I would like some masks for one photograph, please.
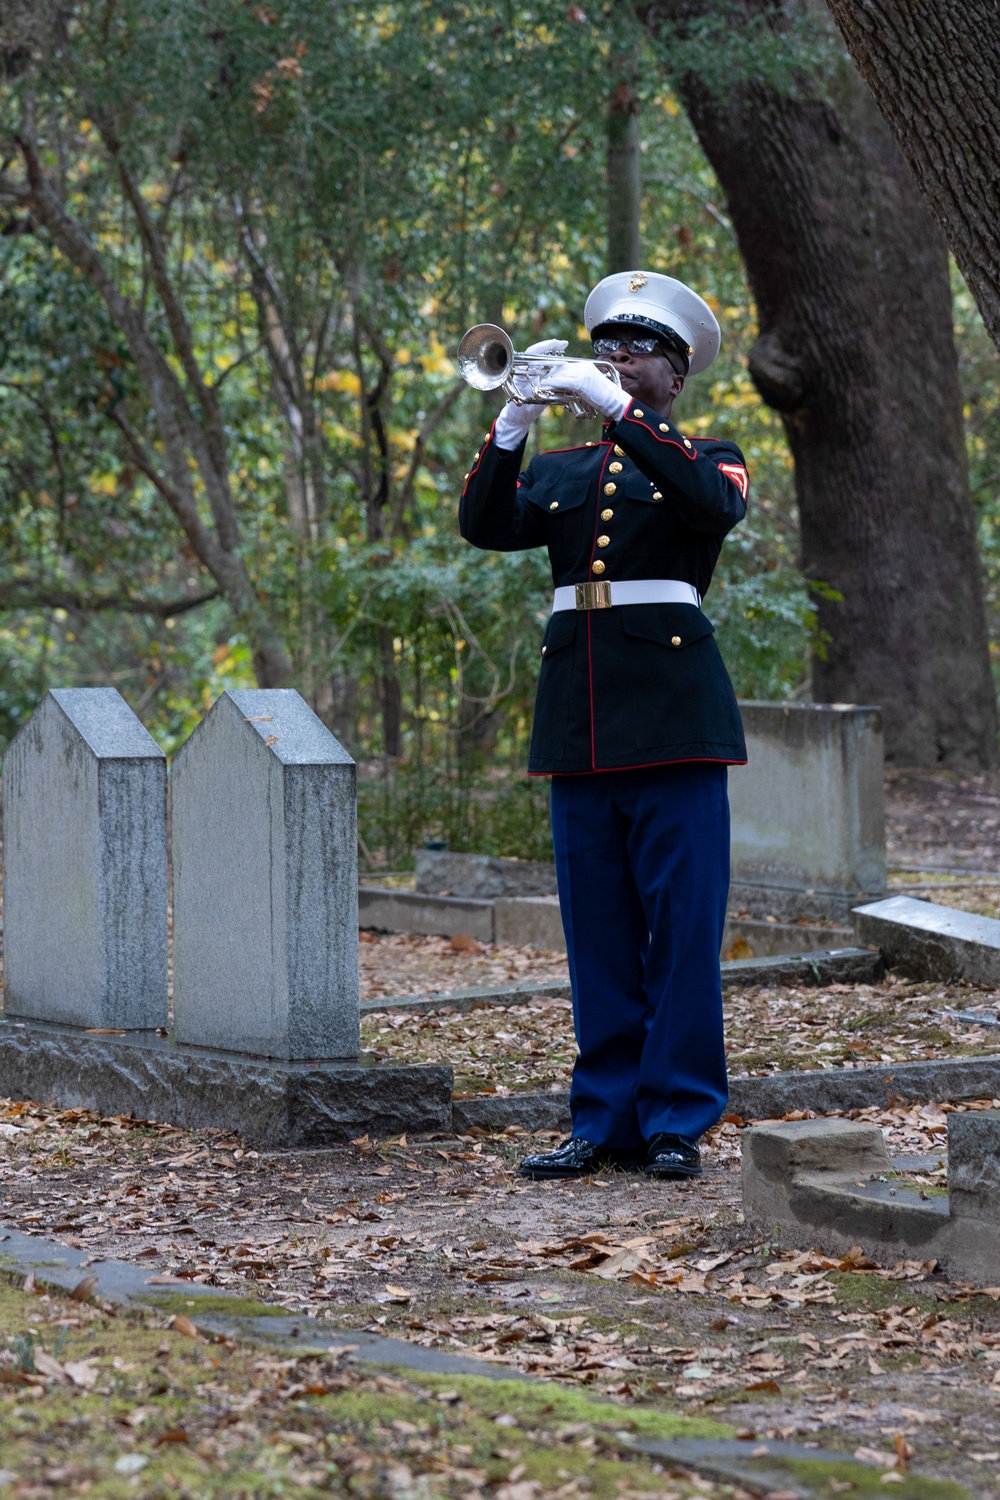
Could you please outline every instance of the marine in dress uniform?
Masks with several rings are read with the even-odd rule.
[[[674,278],[637,272],[608,276],[590,293],[584,315],[597,354],[615,363],[620,387],[588,361],[567,362],[551,384],[590,402],[605,416],[601,440],[536,455],[522,472],[526,433],[543,406],[507,403],[467,477],[460,510],[460,534],[478,548],[506,551],[547,546],[555,589],[552,615],[545,630],[529,762],[530,773],[551,776],[552,828],[561,912],[567,943],[578,1051],[571,1088],[572,1137],[557,1150],[526,1157],[521,1172],[532,1177],[578,1176],[611,1165],[640,1168],[653,1176],[695,1176],[701,1171],[697,1139],[720,1118],[727,1096],[719,959],[729,882],[728,765],[746,762],[745,742],[734,692],[702,606],[725,535],[746,515],[748,476],[742,453],[729,441],[686,437],[671,413],[686,376],[708,368],[720,346],[719,326],[706,302]],[[549,340],[529,351],[558,356],[566,343]]]

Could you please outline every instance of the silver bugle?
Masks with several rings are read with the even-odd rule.
[[[498,325],[483,323],[470,328],[461,340],[457,353],[459,373],[470,386],[483,392],[499,389],[515,404],[562,405],[580,418],[594,418],[602,414],[582,398],[558,391],[558,367],[571,363],[586,363],[598,369],[617,385],[621,383],[616,367],[608,360],[592,360],[559,355],[542,355],[516,352],[508,334]]]

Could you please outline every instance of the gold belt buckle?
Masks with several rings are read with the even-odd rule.
[[[612,606],[611,583],[606,581],[591,581],[575,585],[575,606],[577,610],[590,610],[608,608]]]

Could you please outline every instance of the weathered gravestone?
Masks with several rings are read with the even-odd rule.
[[[283,1059],[356,1059],[360,1044],[358,949],[356,774],[354,761],[296,691],[279,689],[226,691],[175,757],[171,769],[174,920],[174,1007],[177,1042]]]
[[[165,1027],[168,1019],[166,761],[163,753],[115,688],[50,690],[8,748],[3,763],[4,915],[4,1002],[6,1014],[85,1028],[150,1029]]]
[[[70,692],[51,694],[7,754],[8,920],[14,954],[7,976],[19,1013],[0,1018],[0,1097],[54,1100],[65,1106],[240,1133],[248,1141],[274,1147],[317,1147],[357,1137],[450,1129],[453,1070],[439,1065],[394,1066],[359,1056],[358,933],[354,764],[295,691],[226,693],[175,760],[173,801],[175,1032],[167,1030],[166,943],[166,814],[163,758],[115,693],[103,699]],[[132,761],[152,757],[144,781]],[[157,1031],[125,1032],[140,1023]]]
[[[730,908],[744,907],[794,919],[810,914],[843,922],[861,897],[886,890],[884,807],[884,757],[881,712],[878,708],[835,704],[796,704],[740,703],[746,735],[749,764],[732,768],[729,777],[732,828]]]

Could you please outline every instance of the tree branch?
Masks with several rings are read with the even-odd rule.
[[[164,601],[132,596],[104,594],[91,595],[79,590],[45,586],[41,583],[15,582],[0,586],[0,611],[40,609],[62,609],[84,613],[115,611],[139,615],[150,615],[166,619],[185,613],[221,596],[219,588],[197,595],[189,595],[170,601]]]

